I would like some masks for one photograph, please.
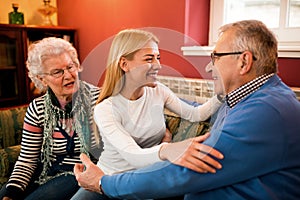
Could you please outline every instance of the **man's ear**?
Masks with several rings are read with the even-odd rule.
[[[241,58],[241,65],[240,74],[243,75],[247,73],[249,73],[252,68],[253,62],[252,53],[248,51],[245,51],[241,56],[240,54]]]
[[[125,72],[128,72],[129,71],[127,59],[125,57],[121,57],[119,63],[120,68]]]

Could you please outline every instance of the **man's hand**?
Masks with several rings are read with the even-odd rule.
[[[173,163],[191,169],[200,173],[208,173],[206,172],[215,173],[217,169],[221,169],[222,167],[218,160],[224,157],[220,152],[213,148],[208,146],[201,143],[208,138],[210,134],[208,132],[204,135],[193,138],[188,139],[180,142],[164,144],[161,148],[159,154],[160,158],[164,160],[168,160]]]
[[[100,192],[99,181],[102,177],[104,174],[100,168],[92,162],[91,161],[86,154],[82,154],[81,153],[80,158],[83,164],[75,164],[74,169],[74,173],[78,182],[78,185],[87,190],[99,193]]]

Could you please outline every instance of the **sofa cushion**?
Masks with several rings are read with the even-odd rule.
[[[21,142],[22,129],[24,120],[24,118],[27,108],[28,105],[23,105],[19,106],[6,108],[1,108],[0,111],[0,148],[3,148],[20,144]]]
[[[167,128],[169,129],[173,136],[172,137],[172,141],[174,142],[181,141],[185,139],[202,135],[208,131],[210,127],[210,123],[208,121],[200,122],[191,122],[187,120],[181,118],[172,114],[165,114],[166,124]]]
[[[21,147],[21,145],[14,145],[16,146],[12,146],[2,149],[0,149],[0,186],[4,184],[8,179],[11,173],[19,155]]]
[[[205,134],[209,130],[211,125],[210,121],[210,117],[208,120],[200,122],[191,122],[187,120],[181,118],[176,114],[165,108],[164,111],[166,123],[166,127],[169,129],[172,134],[172,141],[175,142],[181,141],[190,138]],[[202,104],[182,98],[179,98],[186,103],[195,107],[196,107]]]
[[[7,153],[5,150],[6,149],[0,149],[0,177],[4,177],[8,174],[9,166],[8,154]],[[1,179],[0,181],[1,183]]]

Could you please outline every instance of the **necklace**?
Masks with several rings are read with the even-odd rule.
[[[61,109],[56,106],[52,104],[50,104],[52,110],[58,125],[63,129],[70,135],[71,132],[74,131],[72,123],[73,122],[72,117],[72,116],[71,112],[66,112],[65,110]]]

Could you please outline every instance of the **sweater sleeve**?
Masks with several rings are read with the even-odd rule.
[[[223,102],[222,102],[218,99],[216,95],[211,98],[206,102],[195,107],[181,100],[167,87],[163,85],[161,85],[161,90],[162,88],[161,94],[164,94],[165,98],[165,106],[171,111],[175,113],[181,117],[192,122],[203,121],[207,120],[210,117],[219,109]]]
[[[12,173],[6,186],[7,190],[6,191],[6,196],[15,197],[22,196],[22,192],[25,190],[32,178],[34,172],[37,166],[38,159],[40,154],[42,142],[42,130],[39,116],[41,116],[41,110],[37,107],[42,106],[40,100],[34,100],[29,106],[26,113],[24,120],[23,130],[22,134],[21,151]]]

